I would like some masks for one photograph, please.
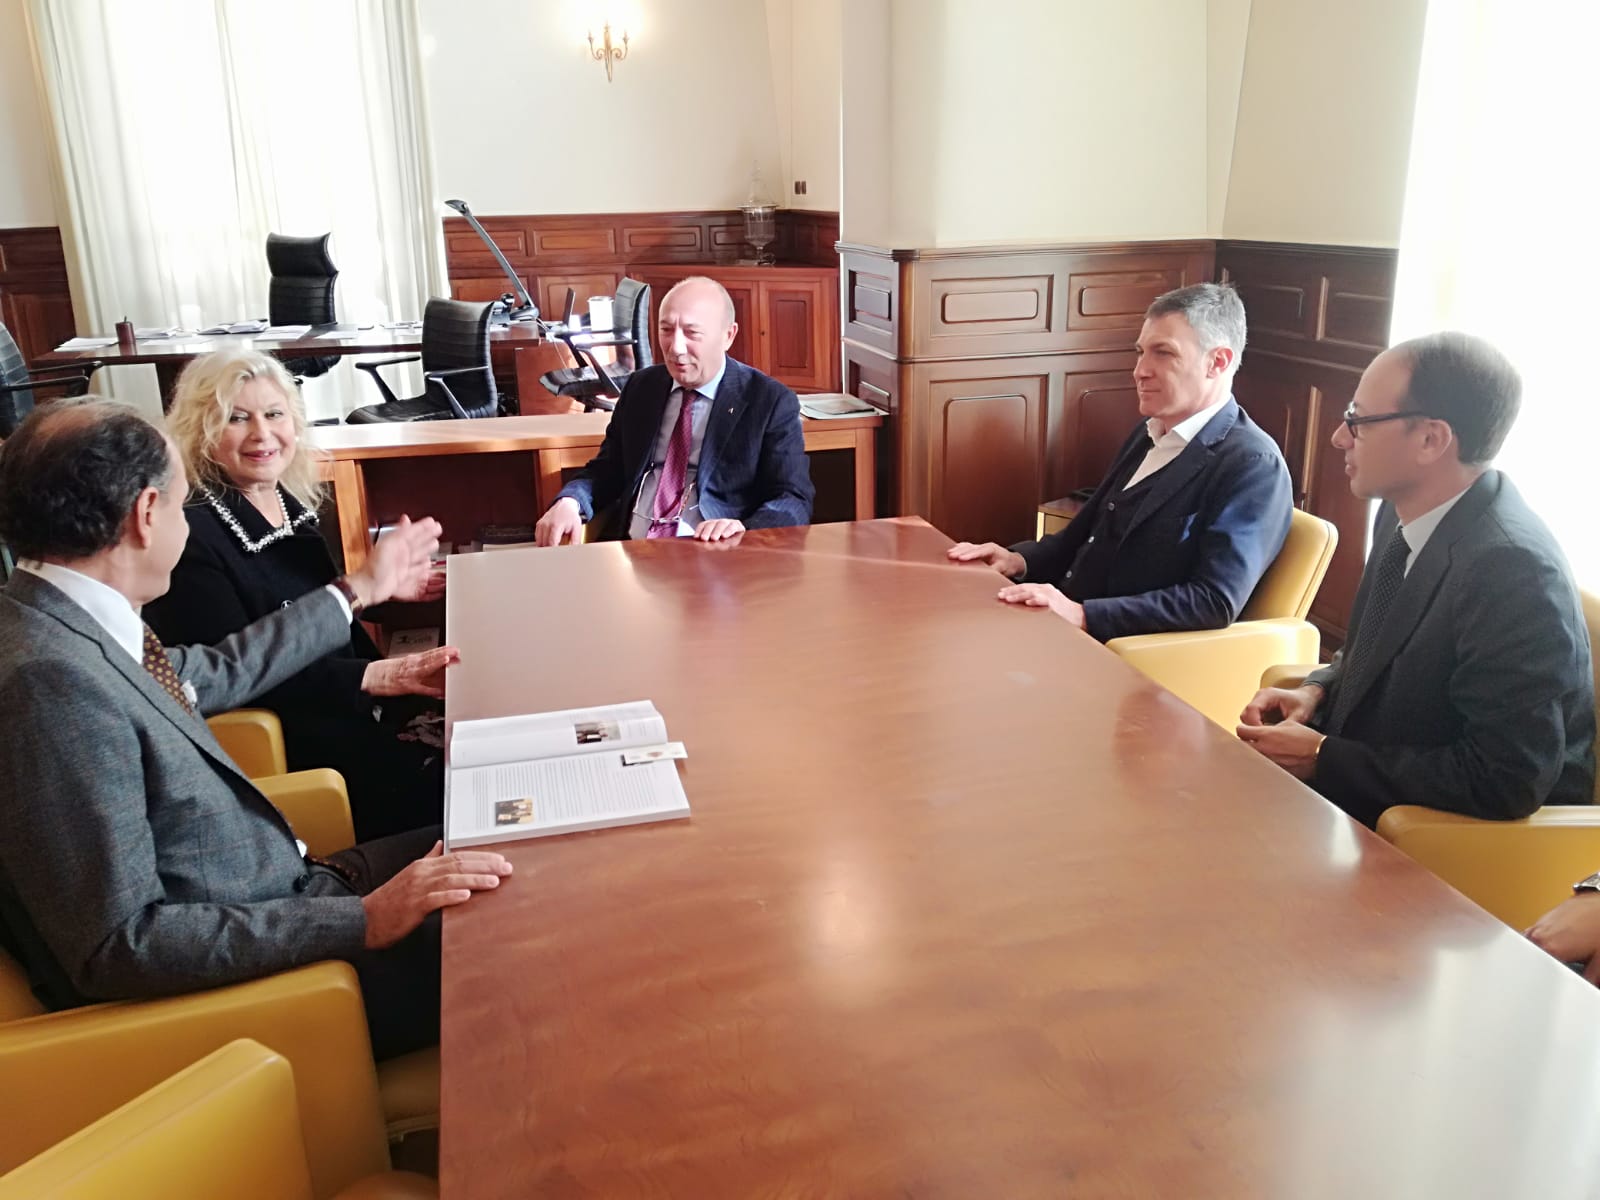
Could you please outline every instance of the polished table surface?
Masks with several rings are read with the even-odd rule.
[[[445,917],[441,1179],[443,1197],[1296,1197],[1571,1197],[1600,1195],[1600,993],[1095,644],[1044,611],[1003,607],[987,570],[945,564],[943,535],[912,520],[756,532],[731,551],[686,542],[607,544],[451,558],[448,638],[463,651],[448,688],[450,720],[651,698],[691,755],[682,768],[692,819],[509,845],[517,875]],[[506,595],[539,606],[549,638],[507,624]]]

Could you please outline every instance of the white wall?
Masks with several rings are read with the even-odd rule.
[[[1206,235],[1207,131],[1207,10],[1202,0],[1009,0],[894,0],[891,21],[893,222],[901,232],[935,246],[1014,239],[1034,241],[1192,237]]]
[[[1398,243],[1426,0],[1256,0],[1251,9],[1223,236],[1232,239],[1385,246]]]
[[[24,11],[25,0],[0,0],[0,228],[58,225],[48,154],[48,130],[39,104]]]
[[[1221,237],[1224,224],[1252,0],[1207,0],[1207,233],[1213,237]]]
[[[885,246],[920,244],[900,239],[891,224],[893,159],[891,83],[887,67],[892,47],[891,0],[851,0],[841,12],[840,223],[842,241]]]
[[[439,185],[444,196],[465,198],[477,213],[569,213],[685,210],[734,207],[746,200],[752,164],[759,163],[765,183],[774,196],[784,184],[764,5],[745,0],[640,0],[603,7],[624,13],[632,48],[608,85],[602,65],[589,58],[584,35],[591,6],[569,0],[421,0],[425,81]]]

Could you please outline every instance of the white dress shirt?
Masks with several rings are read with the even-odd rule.
[[[33,560],[20,560],[17,567],[43,579],[64,593],[102,627],[113,640],[137,662],[143,663],[144,625],[139,612],[123,594],[103,582],[60,565]]]
[[[96,579],[58,564],[26,559],[17,562],[18,569],[26,571],[53,585],[81,608],[105,630],[107,634],[137,662],[143,664],[144,623],[139,612],[121,592]],[[353,619],[348,600],[341,591],[331,585],[326,589],[337,598],[347,620]]]
[[[691,536],[698,521],[698,498],[697,476],[699,459],[711,407],[726,370],[726,358],[723,365],[713,378],[699,388],[687,390],[692,395],[691,424],[691,443],[684,495],[676,536]],[[644,539],[649,532],[653,507],[661,476],[661,470],[687,389],[675,385],[668,397],[653,448],[651,463],[642,481],[634,506],[629,531],[630,539]]]
[[[1176,459],[1186,447],[1229,401],[1232,396],[1225,395],[1221,400],[1182,421],[1165,432],[1158,435],[1159,423],[1156,418],[1147,419],[1147,434],[1153,443],[1140,465],[1125,485],[1124,490],[1132,487]]]
[[[1404,569],[1407,575],[1426,544],[1450,510],[1466,493],[1470,486],[1439,505],[1402,526],[1401,533],[1410,549]]]

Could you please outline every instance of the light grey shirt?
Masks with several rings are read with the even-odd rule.
[[[1409,548],[1405,569],[1407,575],[1429,539],[1447,514],[1471,486],[1401,527],[1401,532]]]
[[[652,453],[651,464],[644,476],[633,510],[628,534],[631,539],[644,539],[648,534],[653,507],[667,450],[683,403],[685,389],[674,386],[665,405]],[[723,366],[711,380],[692,392],[691,427],[691,443],[686,486],[676,536],[691,536],[699,520],[697,478],[698,467],[704,435],[712,403],[726,370],[726,358]]]

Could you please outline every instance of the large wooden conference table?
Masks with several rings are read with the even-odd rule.
[[[1600,993],[1054,616],[998,604],[995,575],[942,561],[947,538],[919,522],[895,520],[753,533],[731,551],[690,543],[607,544],[456,557],[450,561],[448,639],[463,651],[448,688],[449,720],[650,698],[685,745],[690,820],[507,845],[517,873],[500,889],[444,914],[441,1185],[446,1200],[510,1197],[891,1197],[1535,1198],[1600,1196]],[[507,595],[540,608],[538,633],[507,616]]]

